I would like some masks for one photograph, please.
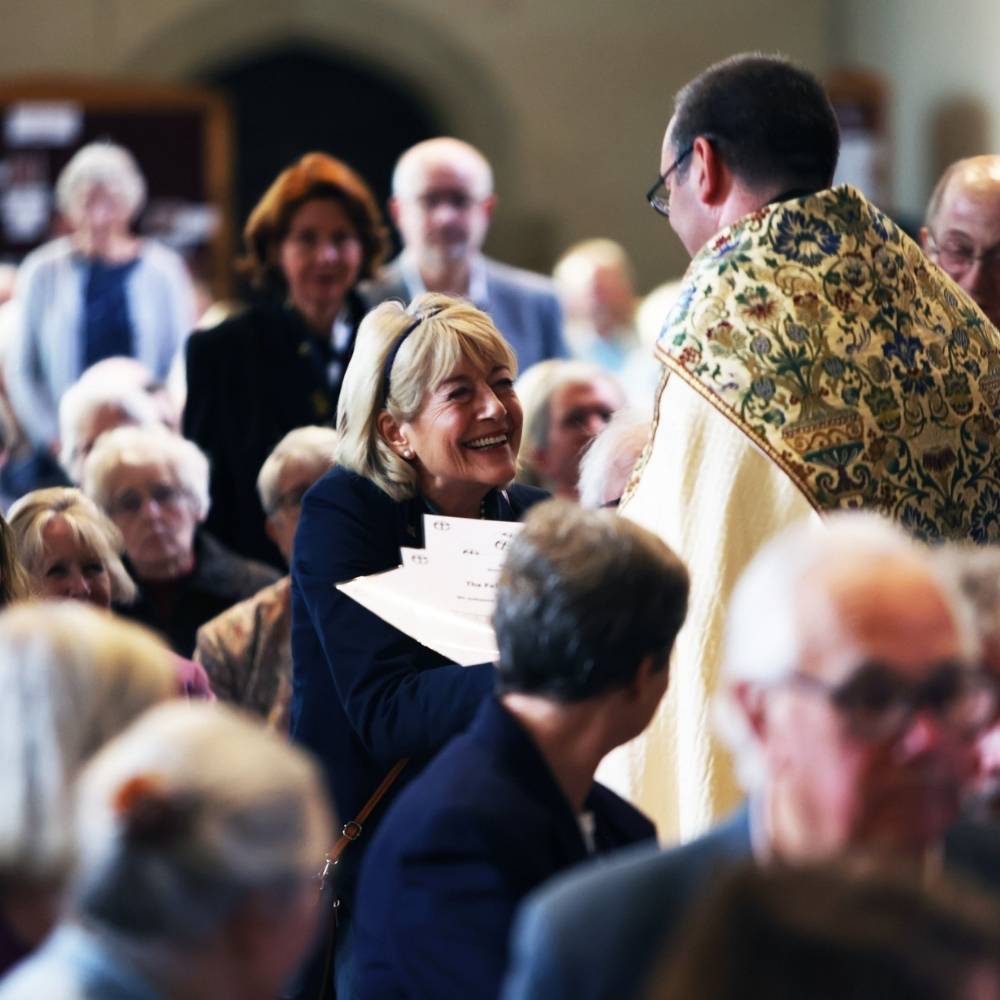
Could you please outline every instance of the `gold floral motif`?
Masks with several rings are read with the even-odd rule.
[[[1000,536],[1000,334],[956,285],[926,259],[919,247],[858,192],[845,186],[762,208],[716,236],[690,264],[680,295],[658,340],[658,352],[668,371],[690,382],[779,464],[819,511],[864,506],[887,512],[922,539],[957,537],[983,541]]]

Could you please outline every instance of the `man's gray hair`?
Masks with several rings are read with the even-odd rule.
[[[476,193],[482,199],[492,194],[494,189],[493,173],[490,163],[480,151],[470,144],[454,137],[436,137],[416,144],[404,152],[396,163],[392,177],[392,193],[394,197],[405,198],[412,197],[417,187],[420,172],[426,162],[451,162],[462,160],[471,165],[479,176],[480,188]]]
[[[278,485],[283,472],[289,462],[297,461],[314,465],[325,464],[328,469],[333,467],[336,462],[337,432],[331,428],[319,426],[307,426],[294,429],[284,436],[262,465],[257,480],[257,490],[265,513],[269,516],[275,512],[279,498]]]
[[[933,566],[941,575],[945,585],[960,593],[979,647],[980,655],[987,655],[994,660],[994,668],[1000,664],[994,659],[1000,655],[1000,550],[995,546],[980,546],[971,544],[948,544],[933,552]]]

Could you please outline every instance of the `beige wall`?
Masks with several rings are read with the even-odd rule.
[[[945,5],[935,0],[842,0],[840,6],[843,22],[832,54],[838,59],[882,71],[893,88],[892,109],[894,144],[895,203],[905,211],[921,216],[928,196],[943,166],[960,156],[1000,151],[1000,63],[996,52],[1000,33],[1000,4],[993,0],[953,0]]]
[[[386,68],[430,99],[453,131],[482,146],[496,163],[501,204],[489,247],[496,255],[539,268],[548,268],[563,247],[577,238],[604,234],[621,240],[635,257],[642,285],[648,287],[682,270],[684,254],[667,227],[643,204],[642,195],[655,175],[659,146],[674,90],[708,62],[743,49],[783,50],[821,73],[829,66],[828,0],[542,0],[58,0],[5,0],[0,62],[5,74],[59,72],[183,81],[217,63],[283,41],[309,39]]]

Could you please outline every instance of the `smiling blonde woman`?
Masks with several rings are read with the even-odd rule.
[[[364,319],[341,392],[338,415],[338,466],[304,496],[292,564],[294,693],[292,736],[319,756],[344,819],[353,818],[399,758],[410,758],[403,776],[412,777],[449,738],[466,726],[496,682],[491,664],[460,668],[385,623],[336,589],[337,582],[394,568],[400,563],[400,546],[422,547],[424,513],[516,521],[544,492],[512,484],[521,434],[522,412],[512,385],[517,371],[513,352],[487,315],[464,301],[429,294],[417,298],[407,310],[393,301],[379,306]],[[367,822],[363,840],[344,854],[341,880],[348,903],[362,848],[372,832]],[[340,935],[338,980],[348,996],[350,932]]]

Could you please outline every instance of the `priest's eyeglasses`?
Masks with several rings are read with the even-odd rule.
[[[666,218],[669,218],[670,210],[670,188],[667,181],[693,151],[693,145],[689,145],[677,157],[665,173],[661,174],[646,195],[646,200],[655,211]]]
[[[994,674],[984,669],[973,669],[958,662],[947,661],[937,665],[923,681],[914,683],[905,679],[889,665],[876,662],[865,662],[840,684],[830,684],[811,674],[796,671],[785,680],[790,684],[810,689],[827,698],[846,723],[851,734],[864,741],[879,742],[896,738],[906,731],[919,713],[929,713],[943,727],[965,738],[973,738],[991,726],[1000,714],[1000,683]]]

